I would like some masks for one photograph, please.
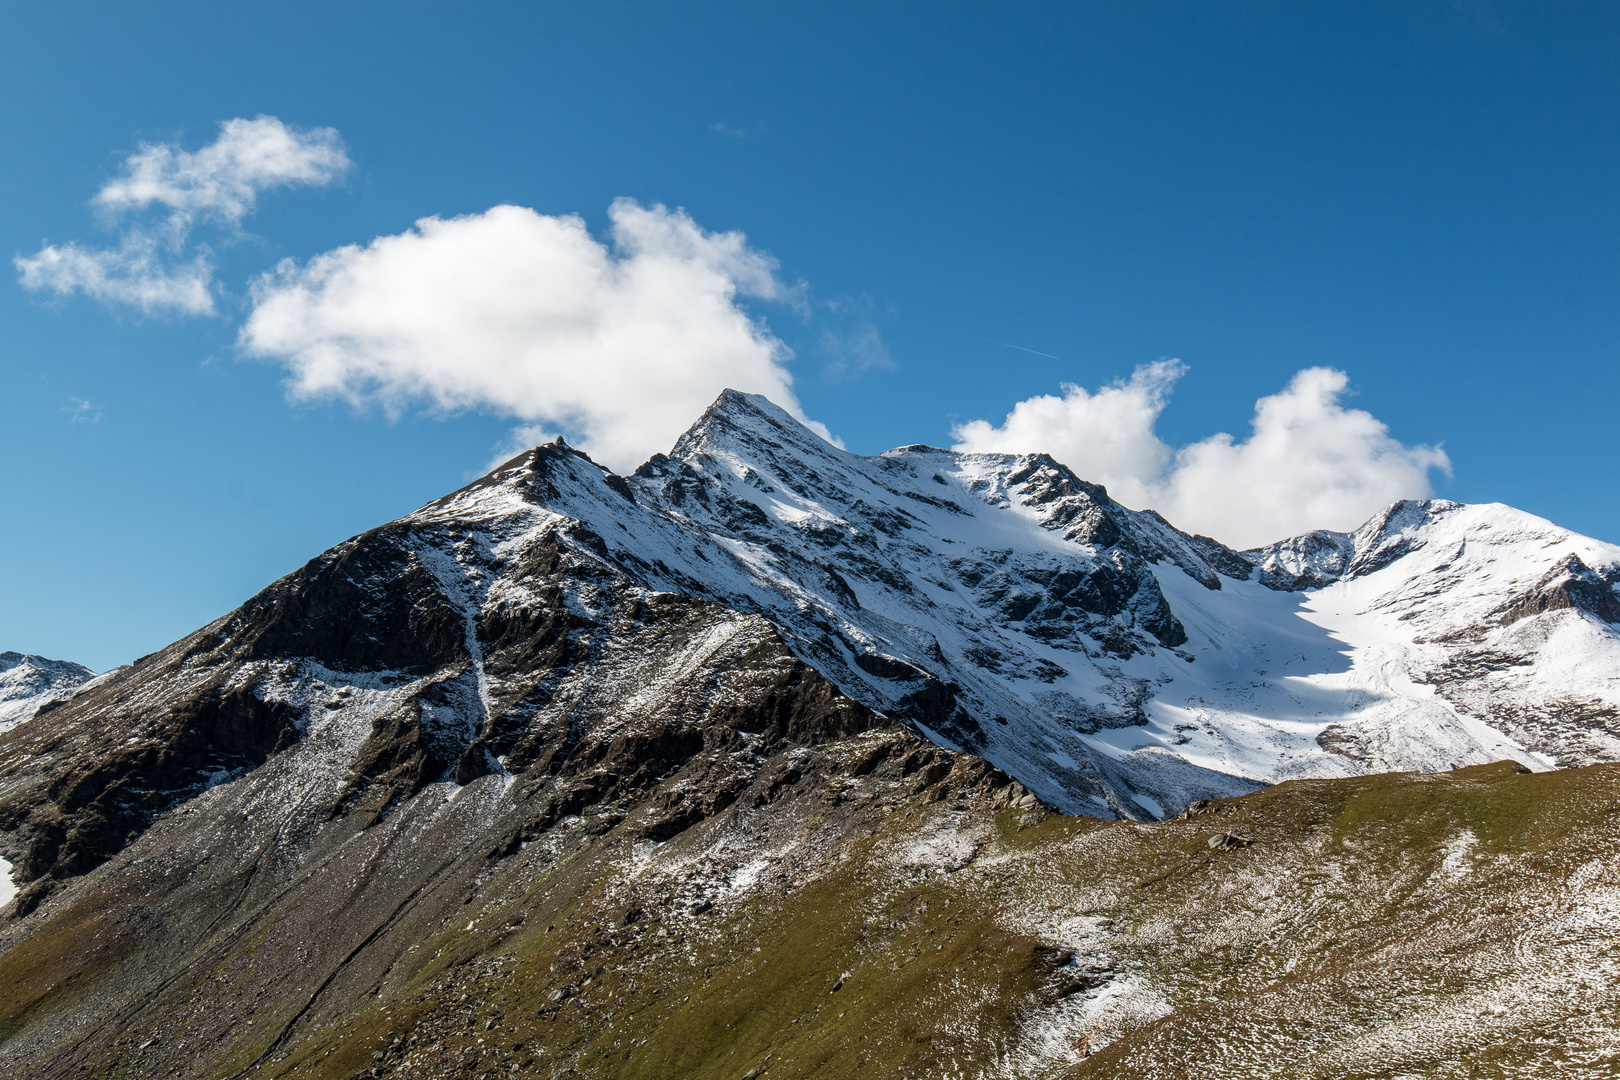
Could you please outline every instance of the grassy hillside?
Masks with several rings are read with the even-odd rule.
[[[661,844],[637,831],[639,809],[594,838],[543,838],[440,889],[444,894],[360,945],[345,965],[320,967],[317,925],[269,902],[229,949],[184,959],[120,1029],[89,1033],[72,1053],[54,1050],[42,1075],[298,1078],[576,1076],[630,1078],[859,1077],[1421,1077],[1612,1076],[1620,1062],[1620,766],[1526,775],[1507,763],[1447,773],[1288,783],[1166,823],[1110,822],[1048,814],[982,762],[921,749],[899,732],[876,732],[798,757],[798,779],[741,799],[731,809]],[[0,1030],[12,1037],[50,1024],[131,962],[149,964],[168,931],[129,932],[135,898],[119,894],[114,863],[100,881],[0,957]],[[238,1016],[224,1039],[199,1035],[222,1008]],[[896,767],[849,776],[878,747]],[[249,969],[274,969],[277,981],[248,994]],[[299,983],[304,966],[329,973],[320,987]]]

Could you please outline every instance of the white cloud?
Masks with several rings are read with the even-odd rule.
[[[298,398],[340,397],[360,406],[375,402],[394,415],[416,402],[446,411],[485,409],[523,422],[518,435],[562,427],[598,460],[623,471],[670,445],[724,387],[760,393],[802,416],[790,384],[787,347],[738,305],[741,297],[796,303],[796,291],[778,281],[774,259],[750,247],[741,232],[707,233],[684,212],[620,199],[610,209],[612,248],[594,238],[578,216],[549,216],[512,205],[454,219],[424,218],[411,231],[328,252],[300,265],[289,260],[254,284],[254,308],[238,339],[249,354],[281,360],[291,370],[290,392]]]
[[[199,221],[209,221],[234,231],[255,207],[259,192],[289,185],[322,186],[340,177],[351,165],[336,130],[325,128],[299,132],[273,117],[261,116],[251,120],[237,118],[222,123],[218,139],[193,154],[166,143],[145,144],[125,161],[122,176],[105,184],[92,202],[115,217],[159,205],[169,210],[162,222],[136,222],[126,226],[116,249],[89,249],[74,243],[47,245],[34,255],[14,258],[24,288],[66,296],[79,291],[104,303],[134,306],[149,314],[164,311],[190,315],[213,314],[213,263],[207,247],[190,243],[191,232]]]
[[[1344,372],[1322,367],[1300,370],[1283,391],[1257,401],[1250,437],[1242,442],[1222,433],[1173,451],[1154,431],[1173,385],[1186,369],[1178,360],[1164,360],[1137,368],[1131,379],[1093,392],[1065,384],[1063,397],[1042,396],[1019,402],[999,427],[979,419],[956,428],[957,449],[975,452],[1048,452],[1087,479],[1106,485],[1114,497],[1128,506],[1157,509],[1180,528],[1211,535],[1235,547],[1254,546],[1317,528],[1351,529],[1392,500],[1430,495],[1430,470],[1450,471],[1450,461],[1440,447],[1404,445],[1389,436],[1387,426],[1367,412],[1341,405],[1348,381]]]
[[[1150,503],[1152,486],[1159,482],[1171,461],[1172,452],[1154,433],[1155,422],[1175,381],[1187,369],[1176,359],[1140,366],[1129,381],[1118,382],[1092,393],[1074,384],[1063,384],[1064,397],[1042,395],[1018,402],[999,428],[979,419],[955,428],[958,448],[972,452],[1048,452],[1091,481],[1106,484],[1116,499],[1134,507]]]

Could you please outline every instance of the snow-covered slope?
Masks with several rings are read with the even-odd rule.
[[[655,591],[681,592],[769,618],[794,650],[862,704],[909,720],[933,740],[985,756],[1067,811],[1159,817],[1204,796],[1235,794],[1287,778],[1459,766],[1510,757],[1535,767],[1620,758],[1620,636],[1616,632],[1620,551],[1504,507],[1399,502],[1354,534],[1316,533],[1243,554],[1180,532],[1151,512],[1129,511],[1046,455],[968,455],[914,445],[869,458],[834,449],[765,399],[727,391],[671,452],[620,478],[559,444],[535,450],[405,520],[427,528],[465,528],[465,542],[437,567],[474,616],[535,603],[511,568],[537,543],[560,543]]]
[[[9,651],[0,653],[0,733],[5,731],[33,717],[41,706],[70,697],[84,684],[95,677],[95,672],[79,664]]]
[[[1275,589],[1297,589],[1299,615],[1349,647],[1350,671],[1311,673],[1311,687],[1367,692],[1368,700],[1320,734],[1320,742],[1370,768],[1444,768],[1452,761],[1445,740],[1467,733],[1487,743],[1500,732],[1529,752],[1512,755],[1533,766],[1576,766],[1620,758],[1620,548],[1571,533],[1544,520],[1499,504],[1473,505],[1434,501],[1395,503],[1352,534],[1314,533],[1244,554],[1259,566],[1257,579]],[[1456,754],[1472,750],[1466,739],[1454,744]]]

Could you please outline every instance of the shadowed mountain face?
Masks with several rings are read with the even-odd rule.
[[[1147,922],[1075,944],[1021,892],[1026,829],[1051,821],[1096,837],[1049,903],[1091,913],[1127,911],[1128,888],[1104,903],[1082,879],[1152,881],[1186,828],[1050,818],[1045,809],[1148,820],[1295,777],[1349,778],[1309,790],[1336,807],[1385,782],[1355,777],[1397,769],[1440,771],[1509,757],[1530,770],[1620,759],[1620,552],[1506,508],[1399,502],[1353,534],[1317,533],[1241,554],[1124,507],[1047,456],[965,455],[914,445],[870,459],[836,450],[764,399],[727,392],[670,452],[620,478],[560,443],[532,450],[459,492],[334,548],[222,619],[131,667],[82,684],[0,737],[0,850],[21,889],[0,941],[0,1063],[28,1063],[34,1075],[479,1075],[479,1070],[738,1076],[805,1032],[769,1069],[825,1053],[851,1076],[960,1060],[971,1074],[1005,1075],[1067,1059],[1082,1024],[1091,1049],[1178,1014],[1191,991],[1164,973],[1175,952]],[[1279,832],[1279,860],[1242,862],[1253,838],[1232,828],[1218,845],[1261,891],[1346,833]],[[1313,796],[1265,793],[1266,821],[1329,821]],[[830,983],[882,969],[882,988],[832,1019]],[[1211,960],[1249,993],[1290,968],[1246,968],[1235,950]],[[1436,827],[1407,841],[1446,865],[1458,835]],[[988,888],[971,896],[924,883],[967,868]],[[1400,919],[1446,918],[1441,892],[1420,892]],[[1414,872],[1398,861],[1360,866],[1357,889]],[[927,1033],[897,992],[939,998]],[[1527,840],[1492,864],[1506,875],[1543,848]],[[1455,789],[1463,803],[1509,789],[1468,782]],[[1567,774],[1597,793],[1613,778],[1602,770]],[[950,959],[950,992],[922,977]],[[1398,796],[1422,804],[1423,781],[1406,778]],[[746,1003],[779,999],[767,1022]],[[1340,896],[1327,881],[1301,903]],[[1531,784],[1510,769],[1491,784]]]
[[[693,763],[851,736],[884,722],[793,656],[767,621],[679,595],[649,592],[558,544],[536,543],[512,567],[531,603],[474,614],[462,594],[457,554],[477,546],[455,530],[399,523],[352,540],[254,598],[245,607],[13,733],[0,767],[0,826],[24,888],[17,907],[23,914],[61,882],[100,864],[167,810],[228,788],[263,788],[249,815],[254,831],[273,821],[288,840],[341,815],[379,823],[432,783],[454,790],[485,777],[512,802],[539,797],[546,807],[523,826],[532,833],[589,806],[619,803]],[[674,799],[669,821],[648,824],[649,835],[676,831],[734,798],[734,780],[696,777],[690,800]]]

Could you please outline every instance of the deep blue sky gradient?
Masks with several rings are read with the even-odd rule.
[[[868,303],[896,365],[855,378],[828,378],[817,334],[785,309],[763,312],[799,355],[793,366],[804,407],[862,453],[910,442],[947,443],[953,420],[1000,417],[1018,400],[1071,381],[1094,388],[1164,355],[1191,365],[1159,427],[1172,446],[1224,430],[1243,436],[1255,400],[1317,363],[1348,370],[1357,399],[1405,442],[1443,442],[1457,473],[1440,493],[1466,501],[1506,501],[1588,534],[1619,542],[1620,392],[1620,7],[1612,4],[1289,3],[953,4],[341,4],[0,4],[0,246],[9,257],[55,242],[115,243],[86,204],[141,139],[209,143],[220,120],[260,114],[340,130],[358,167],[342,187],[267,194],[244,239],[218,251],[221,278],[241,303],[248,279],[276,262],[406,229],[417,217],[482,211],[502,201],[582,216],[599,231],[614,196],[685,206],[706,229],[741,229],[819,296]],[[84,301],[43,302],[10,276],[0,297],[0,645],[106,667],[167,644],[335,542],[414,508],[478,474],[511,424],[489,416],[387,418],[338,405],[288,406],[276,366],[240,360],[233,345],[242,307],[213,320],[145,319]],[[991,344],[988,338],[1056,355],[1057,361]]]

